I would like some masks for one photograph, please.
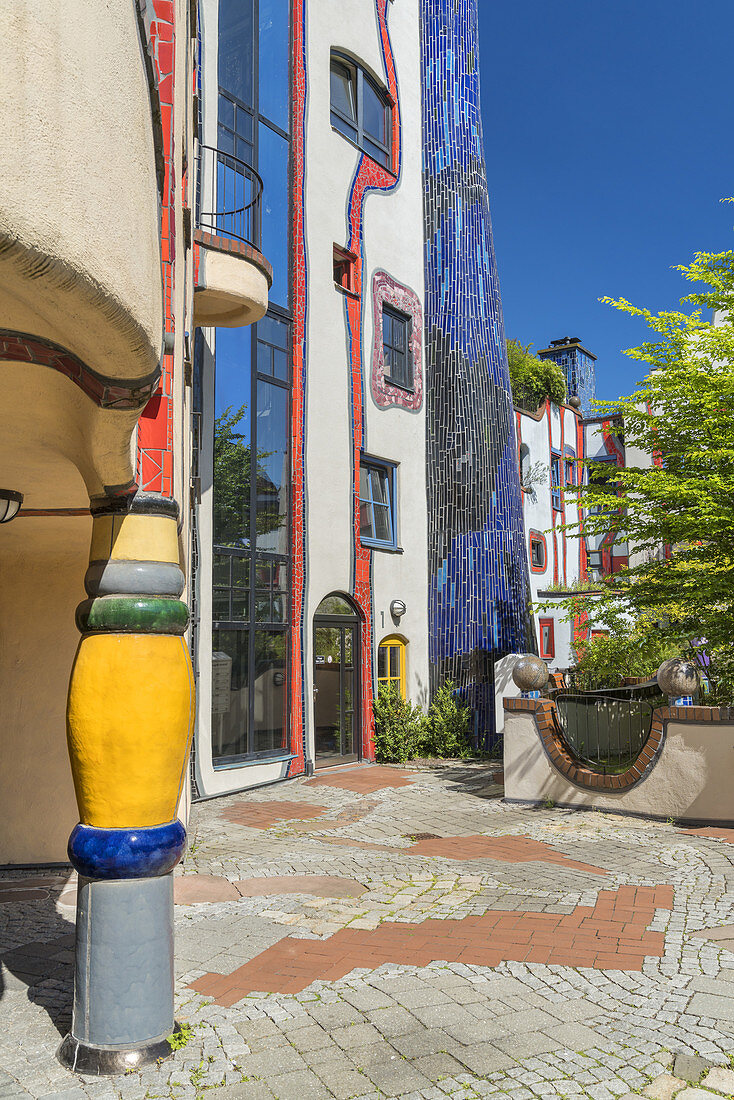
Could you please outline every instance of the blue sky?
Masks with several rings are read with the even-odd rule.
[[[734,207],[718,201],[734,192],[734,73],[732,66],[734,3],[726,0],[479,0],[483,117],[486,159],[507,335],[540,348],[556,337],[578,336],[597,357],[597,395],[612,398],[633,390],[641,368],[620,353],[646,339],[646,326],[596,301],[601,296],[623,297],[654,310],[676,307],[685,286],[671,265],[688,262],[696,250],[719,251],[734,247]]]

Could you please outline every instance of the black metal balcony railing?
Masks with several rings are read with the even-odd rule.
[[[618,774],[626,770],[639,756],[651,730],[654,707],[648,700],[613,697],[593,693],[583,694],[559,693],[555,699],[558,722],[566,743],[576,757],[594,771],[603,774]]]
[[[197,226],[208,232],[248,243],[261,250],[261,202],[263,187],[262,179],[252,167],[230,154],[210,146],[200,145],[197,186]]]

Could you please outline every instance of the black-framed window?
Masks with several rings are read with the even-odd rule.
[[[229,154],[251,166],[255,165],[255,153],[254,122],[252,113],[241,105],[228,93],[220,89],[218,99],[218,130],[217,147],[219,151]]]
[[[360,531],[361,541],[367,545],[394,548],[396,544],[395,499],[395,484],[396,470],[393,464],[369,458],[362,460],[360,468]]]
[[[331,125],[381,165],[392,170],[391,136],[392,132],[392,110],[387,93],[355,61],[332,51],[330,76],[331,96]]]
[[[550,463],[550,476],[551,500],[554,511],[563,511],[563,489],[562,456],[557,453],[552,453]]]
[[[212,641],[212,756],[215,767],[225,767],[244,759],[288,755],[290,745],[288,723],[288,675],[290,571],[290,389],[291,325],[288,317],[272,309],[260,322],[248,328],[217,329],[215,349],[215,406],[213,454]]]
[[[413,359],[410,347],[412,324],[411,317],[383,304],[382,317],[382,330],[384,373],[386,380],[399,387],[412,392],[414,384],[413,371]]]
[[[592,485],[610,497],[609,506],[605,507],[600,503],[589,509],[590,514],[604,514],[615,510],[613,498],[618,496],[620,486],[616,473],[618,469],[616,457],[611,455],[595,457],[587,466],[587,484]]]
[[[264,183],[261,204],[261,250],[273,267],[273,281],[269,297],[270,303],[287,309],[289,305],[290,265],[289,227],[290,184],[290,0],[218,0],[218,148],[221,154],[235,157],[256,170]],[[243,206],[251,197],[246,183],[230,171],[227,177],[236,205]],[[225,233],[236,226],[226,223],[221,227]]]
[[[554,620],[550,618],[545,619],[539,619],[540,649],[540,657],[546,659],[551,659],[555,657]]]
[[[546,566],[546,547],[544,538],[537,534],[531,533],[529,539],[530,543],[531,561],[531,565],[534,570],[543,571]]]
[[[267,316],[251,327],[218,329],[214,336],[214,430],[201,448],[212,447],[212,560],[211,747],[215,769],[254,759],[289,756],[288,689],[289,684],[291,547],[290,456],[292,329],[290,309],[292,276],[290,234],[293,189],[290,182],[291,141],[291,0],[214,0],[218,3],[217,80],[203,80],[202,88],[214,87],[217,94],[217,146],[220,164],[234,157],[255,169],[263,179],[261,249],[275,269]],[[203,127],[198,135],[203,143],[214,140]],[[202,371],[202,355],[196,358],[195,374]],[[208,104],[202,104],[202,118],[210,117]],[[216,24],[208,20],[203,35]],[[207,660],[199,647],[198,661]]]

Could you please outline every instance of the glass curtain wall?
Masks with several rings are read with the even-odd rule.
[[[289,249],[290,77],[290,0],[219,0],[218,84],[218,148],[256,168],[263,180],[262,251],[275,270],[268,315],[254,326],[215,331],[213,465],[212,628],[212,757],[216,767],[247,759],[283,755],[289,751],[288,684],[290,557],[290,424],[291,337]]]

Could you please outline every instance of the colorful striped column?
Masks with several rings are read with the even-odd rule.
[[[59,1058],[78,1072],[96,1074],[120,1073],[171,1053],[167,1038],[173,1031],[173,906],[172,871],[184,852],[187,833],[176,815],[185,777],[195,706],[193,674],[184,634],[188,624],[188,607],[179,599],[185,582],[179,564],[177,504],[161,497],[139,493],[132,498],[93,506],[93,535],[85,584],[89,598],[77,608],[77,624],[82,634],[71,676],[67,713],[68,744],[80,818],[69,839],[69,857],[79,876],[73,1028],[60,1047]]]

